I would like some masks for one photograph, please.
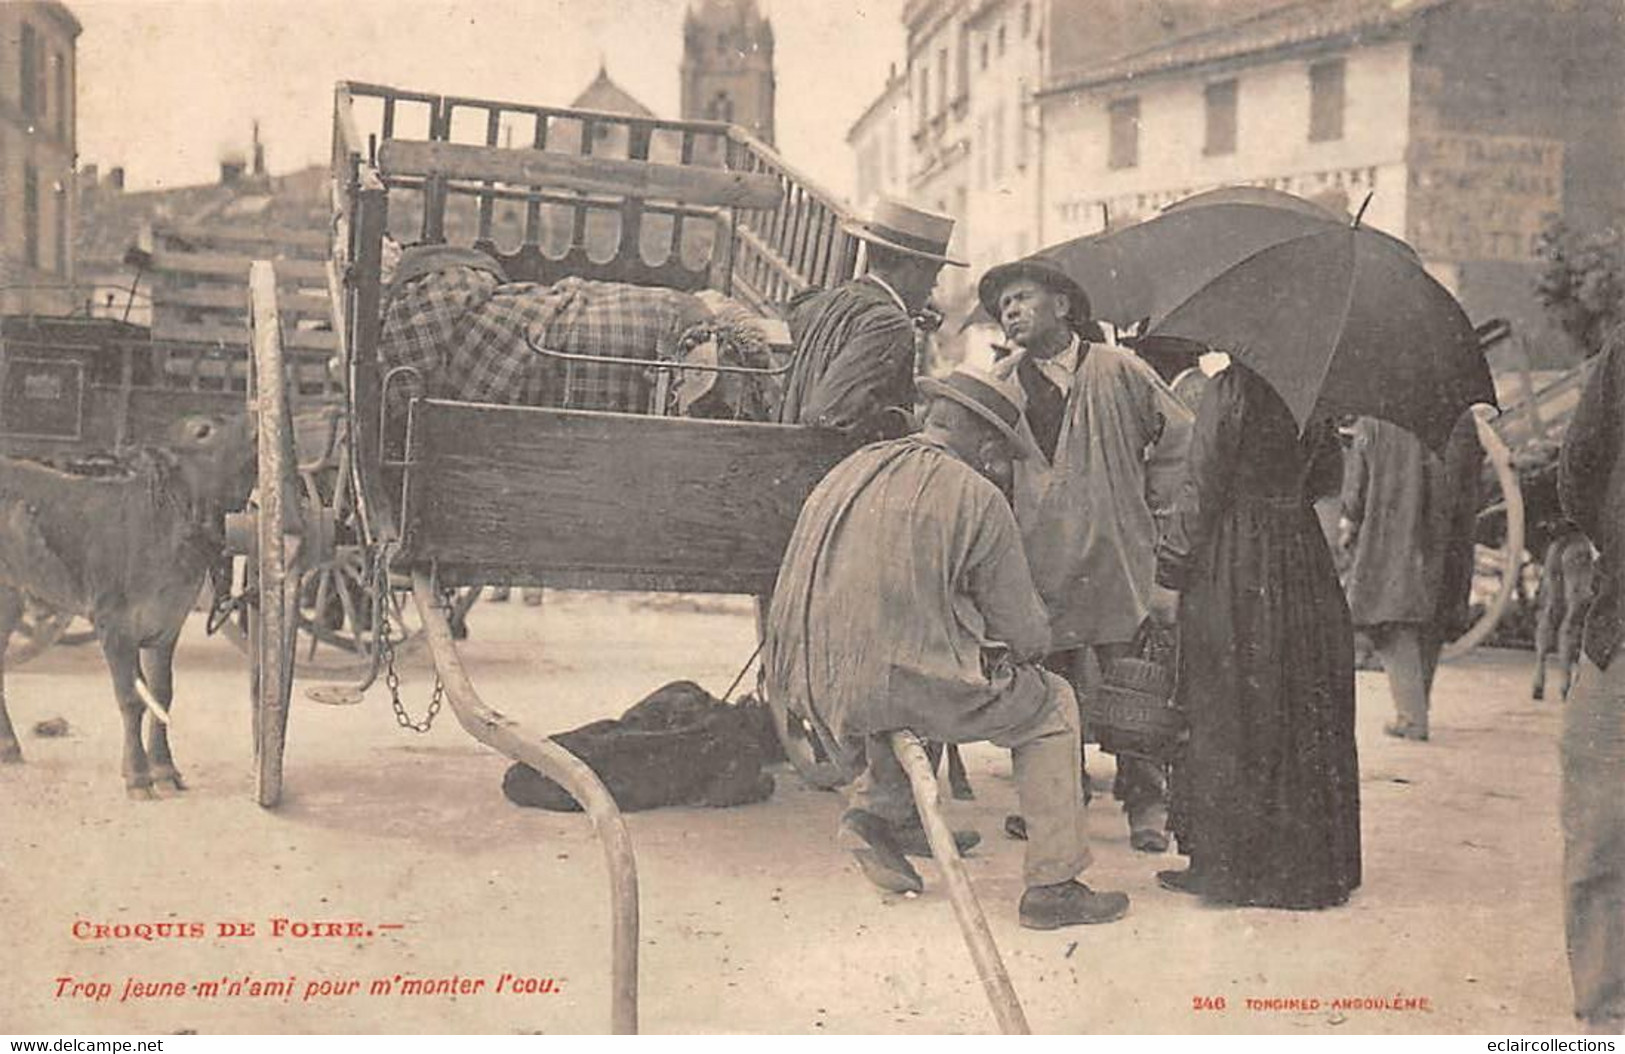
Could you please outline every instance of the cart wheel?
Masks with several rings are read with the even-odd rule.
[[[298,576],[291,570],[289,529],[297,521],[297,490],[291,416],[288,403],[272,264],[255,260],[250,269],[252,365],[248,395],[250,410],[257,415],[258,469],[255,512],[254,551],[247,562],[249,585],[258,602],[249,607],[247,634],[250,651],[257,800],[262,807],[273,808],[281,797],[284,744],[293,673],[292,599]]]
[[[1493,633],[1517,589],[1524,564],[1525,514],[1522,490],[1512,462],[1512,454],[1488,421],[1489,413],[1481,413],[1475,406],[1474,419],[1480,441],[1493,467],[1502,495],[1506,521],[1503,543],[1498,554],[1490,553],[1486,562],[1499,578],[1499,589],[1481,617],[1460,637],[1444,646],[1440,654],[1440,661],[1450,661],[1466,655]]]
[[[28,596],[25,601],[22,618],[14,628],[11,637],[4,647],[4,658],[7,666],[14,667],[30,661],[60,641],[74,616],[63,612]]]
[[[326,559],[301,565],[290,618],[296,673],[323,679],[343,679],[368,673],[380,644],[375,638],[375,581],[368,566],[348,455],[348,437],[335,408],[326,408],[318,414],[301,413],[293,418],[299,458],[298,473],[300,499],[306,509],[327,509],[334,528],[334,543]],[[396,579],[383,598],[398,656],[420,644],[421,625],[405,578]],[[329,438],[316,449],[306,449],[305,436],[323,430],[311,424],[320,417],[336,421]],[[250,651],[247,633],[239,626],[228,636],[241,650]]]

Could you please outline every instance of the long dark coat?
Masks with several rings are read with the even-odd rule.
[[[1286,405],[1256,374],[1234,364],[1210,382],[1197,414],[1185,482],[1158,554],[1158,582],[1181,591],[1179,697],[1189,720],[1190,740],[1172,772],[1173,827],[1212,899],[1234,904],[1303,908],[1340,904],[1361,882],[1361,854],[1352,635],[1349,615],[1322,530],[1312,508],[1326,464],[1335,476],[1336,440],[1329,429],[1315,429],[1303,439]]]
[[[859,440],[890,437],[905,433],[900,414],[913,408],[915,343],[912,320],[885,289],[873,280],[861,278],[834,288],[806,293],[792,300],[786,315],[796,349],[780,413],[781,422],[825,425],[847,431]]]

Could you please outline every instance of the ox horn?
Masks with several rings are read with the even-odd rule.
[[[144,678],[138,674],[134,681],[137,693],[148,710],[154,718],[167,726],[170,724],[170,718],[167,712],[160,704],[151,691]]]

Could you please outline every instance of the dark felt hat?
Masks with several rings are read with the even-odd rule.
[[[1026,397],[1020,386],[1012,381],[998,378],[970,366],[960,366],[944,379],[922,377],[917,382],[918,390],[929,398],[946,398],[970,410],[996,430],[1006,440],[1015,458],[1026,459],[1035,456],[1037,450],[1020,426]]]
[[[1063,271],[1046,261],[1036,258],[1027,258],[991,267],[978,282],[978,296],[983,308],[996,323],[999,319],[998,298],[1006,286],[1019,279],[1032,280],[1054,291],[1067,295],[1070,302],[1069,319],[1078,327],[1092,318],[1089,298],[1081,286]]]

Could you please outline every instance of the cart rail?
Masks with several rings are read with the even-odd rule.
[[[708,287],[735,296],[759,314],[771,315],[786,298],[810,286],[839,283],[855,273],[858,245],[835,198],[793,173],[771,149],[725,123],[638,117],[425,93],[351,82],[338,85],[335,96],[333,270],[342,284],[335,316],[343,320],[340,344],[351,402],[362,516],[370,543],[401,541],[402,560],[434,559],[452,580],[533,560],[555,585],[573,573],[592,583],[683,581],[717,570],[717,588],[768,584],[799,499],[772,507],[765,534],[775,540],[741,567],[627,567],[622,560],[565,567],[510,530],[484,530],[499,514],[523,524],[548,516],[567,481],[556,477],[518,497],[498,498],[491,467],[477,468],[478,456],[440,452],[441,428],[454,418],[482,436],[552,443],[560,437],[514,408],[484,406],[467,415],[448,404],[419,407],[410,427],[412,449],[402,467],[401,421],[390,423],[380,351],[384,241],[466,244],[496,257],[512,280],[546,283],[568,276],[695,290]],[[832,448],[828,440],[791,439],[788,427],[763,445],[783,445],[790,458]],[[614,470],[642,452],[622,448],[597,490],[652,483]],[[440,509],[455,507],[451,495],[476,502],[475,528]],[[646,552],[666,544],[666,524],[638,520],[654,532],[633,550]],[[502,557],[481,539],[520,543]],[[525,456],[508,468],[530,472],[543,457]],[[672,464],[679,479],[693,476],[692,466]],[[821,454],[811,458],[819,473],[830,464]],[[688,443],[704,428],[681,433]],[[579,498],[580,484],[562,493]],[[624,489],[621,504],[637,504]]]

